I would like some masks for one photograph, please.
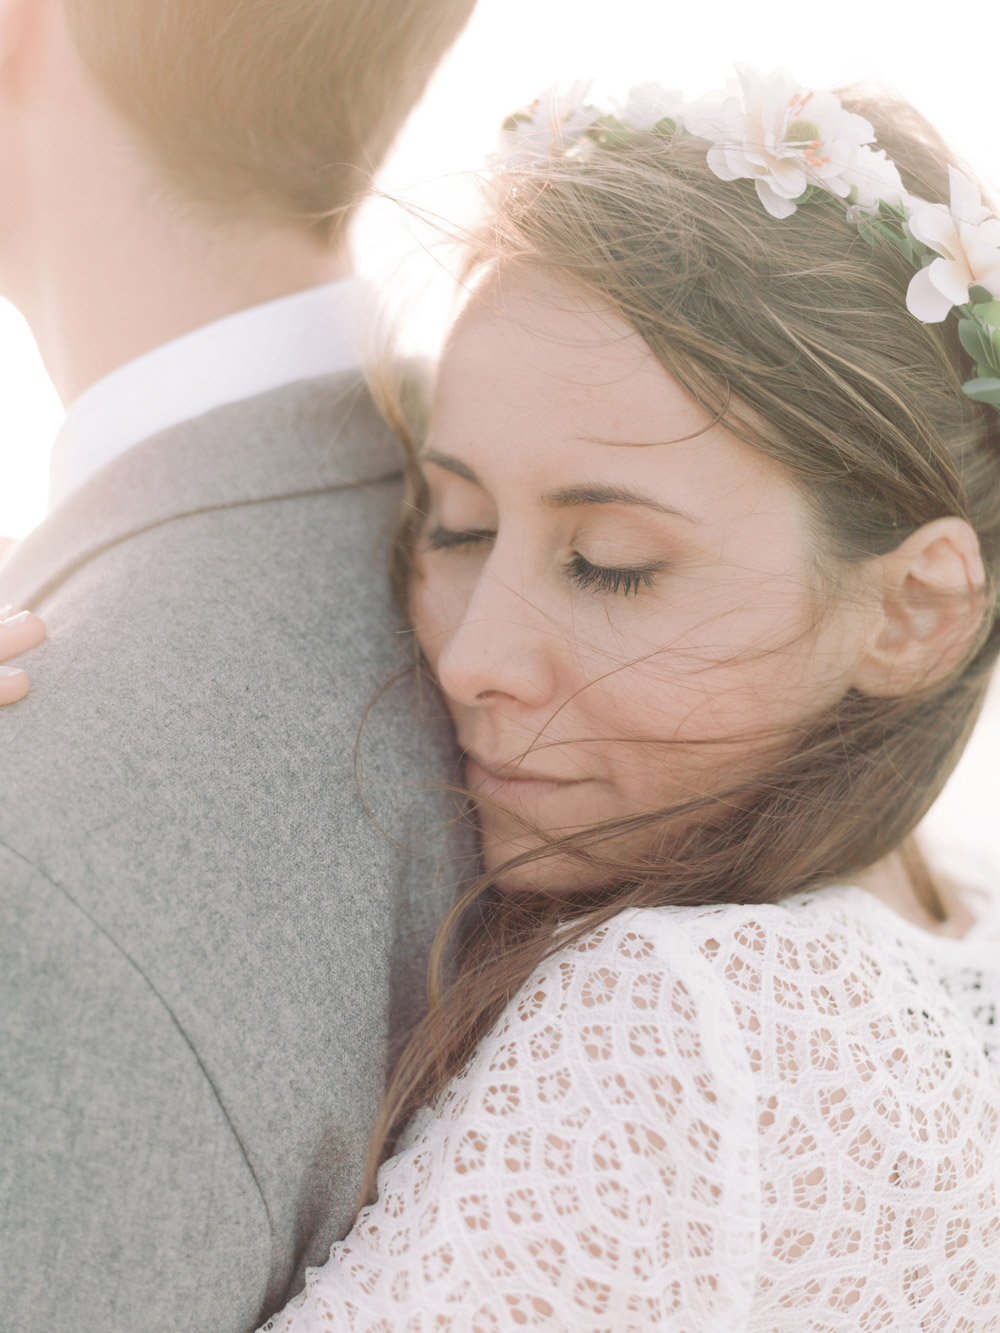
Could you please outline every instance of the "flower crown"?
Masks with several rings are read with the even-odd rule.
[[[916,270],[907,290],[907,308],[920,322],[939,323],[955,312],[962,346],[975,363],[977,375],[961,386],[970,399],[1000,408],[1000,221],[982,202],[978,186],[950,165],[950,207],[907,194],[896,165],[874,145],[874,129],[867,120],[844,109],[835,93],[804,90],[782,69],[765,78],[745,65],[736,65],[737,79],[729,81],[726,90],[685,105],[681,96],[654,83],[639,84],[609,113],[586,102],[591,83],[575,83],[563,94],[552,88],[527,111],[515,113],[504,125],[497,161],[504,167],[521,167],[553,158],[579,157],[596,149],[618,149],[645,135],[687,135],[708,142],[707,165],[721,180],[752,179],[763,207],[776,219],[788,218],[815,191],[843,200],[847,218],[873,246],[885,239],[899,249]]]

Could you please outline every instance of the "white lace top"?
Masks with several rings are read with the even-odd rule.
[[[963,940],[936,937],[907,922],[859,887],[836,887],[798,895],[778,905],[632,910],[541,967],[436,1106],[417,1115],[398,1153],[379,1173],[379,1196],[323,1268],[308,1271],[306,1291],[266,1326],[268,1333],[503,1333],[533,1329],[579,1333],[875,1333],[981,1333],[1000,1328],[1000,1041],[995,1020],[1000,997],[1000,913],[992,905]]]

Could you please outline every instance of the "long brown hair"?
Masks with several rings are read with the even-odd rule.
[[[944,515],[962,516],[978,534],[987,574],[977,635],[961,665],[904,698],[872,698],[853,690],[812,721],[788,751],[739,788],[553,841],[516,859],[519,866],[556,853],[594,865],[609,837],[671,826],[654,854],[608,867],[603,888],[565,897],[498,894],[494,877],[483,876],[456,903],[439,933],[432,960],[429,1016],[413,1034],[394,1072],[373,1138],[366,1188],[397,1127],[460,1069],[511,998],[544,958],[628,906],[776,902],[796,891],[849,877],[901,851],[919,894],[932,886],[910,838],[955,765],[977,718],[1000,646],[993,600],[1000,570],[1000,417],[962,395],[961,382],[971,375],[952,321],[926,326],[907,313],[904,295],[913,270],[891,243],[869,244],[827,197],[817,195],[780,223],[764,212],[749,181],[721,182],[708,170],[701,142],[648,136],[631,144],[496,180],[487,225],[472,241],[470,265],[530,265],[599,297],[632,324],[664,367],[739,439],[782,463],[805,494],[832,560],[855,561],[892,550],[914,529]],[[844,95],[845,105],[869,118],[910,191],[930,200],[948,199],[947,151],[932,129],[905,105]],[[403,598],[424,500],[414,458],[408,513],[397,546],[394,576]],[[447,988],[442,980],[450,946],[464,929],[459,975]]]

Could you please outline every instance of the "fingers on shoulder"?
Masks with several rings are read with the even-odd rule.
[[[19,666],[6,665],[12,659],[38,646],[46,637],[46,628],[43,621],[31,612],[15,612],[9,607],[0,612],[0,665],[0,689],[0,705],[17,702],[27,694],[30,686],[29,678],[25,670]]]

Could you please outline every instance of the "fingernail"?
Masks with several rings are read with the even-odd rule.
[[[0,622],[7,618],[14,609],[12,604],[4,604],[0,609]]]
[[[0,676],[7,678],[15,678],[24,676],[25,672],[18,668],[0,665]]]
[[[14,627],[25,623],[29,620],[30,612],[24,611],[16,615],[2,618],[2,624],[7,627]]]

